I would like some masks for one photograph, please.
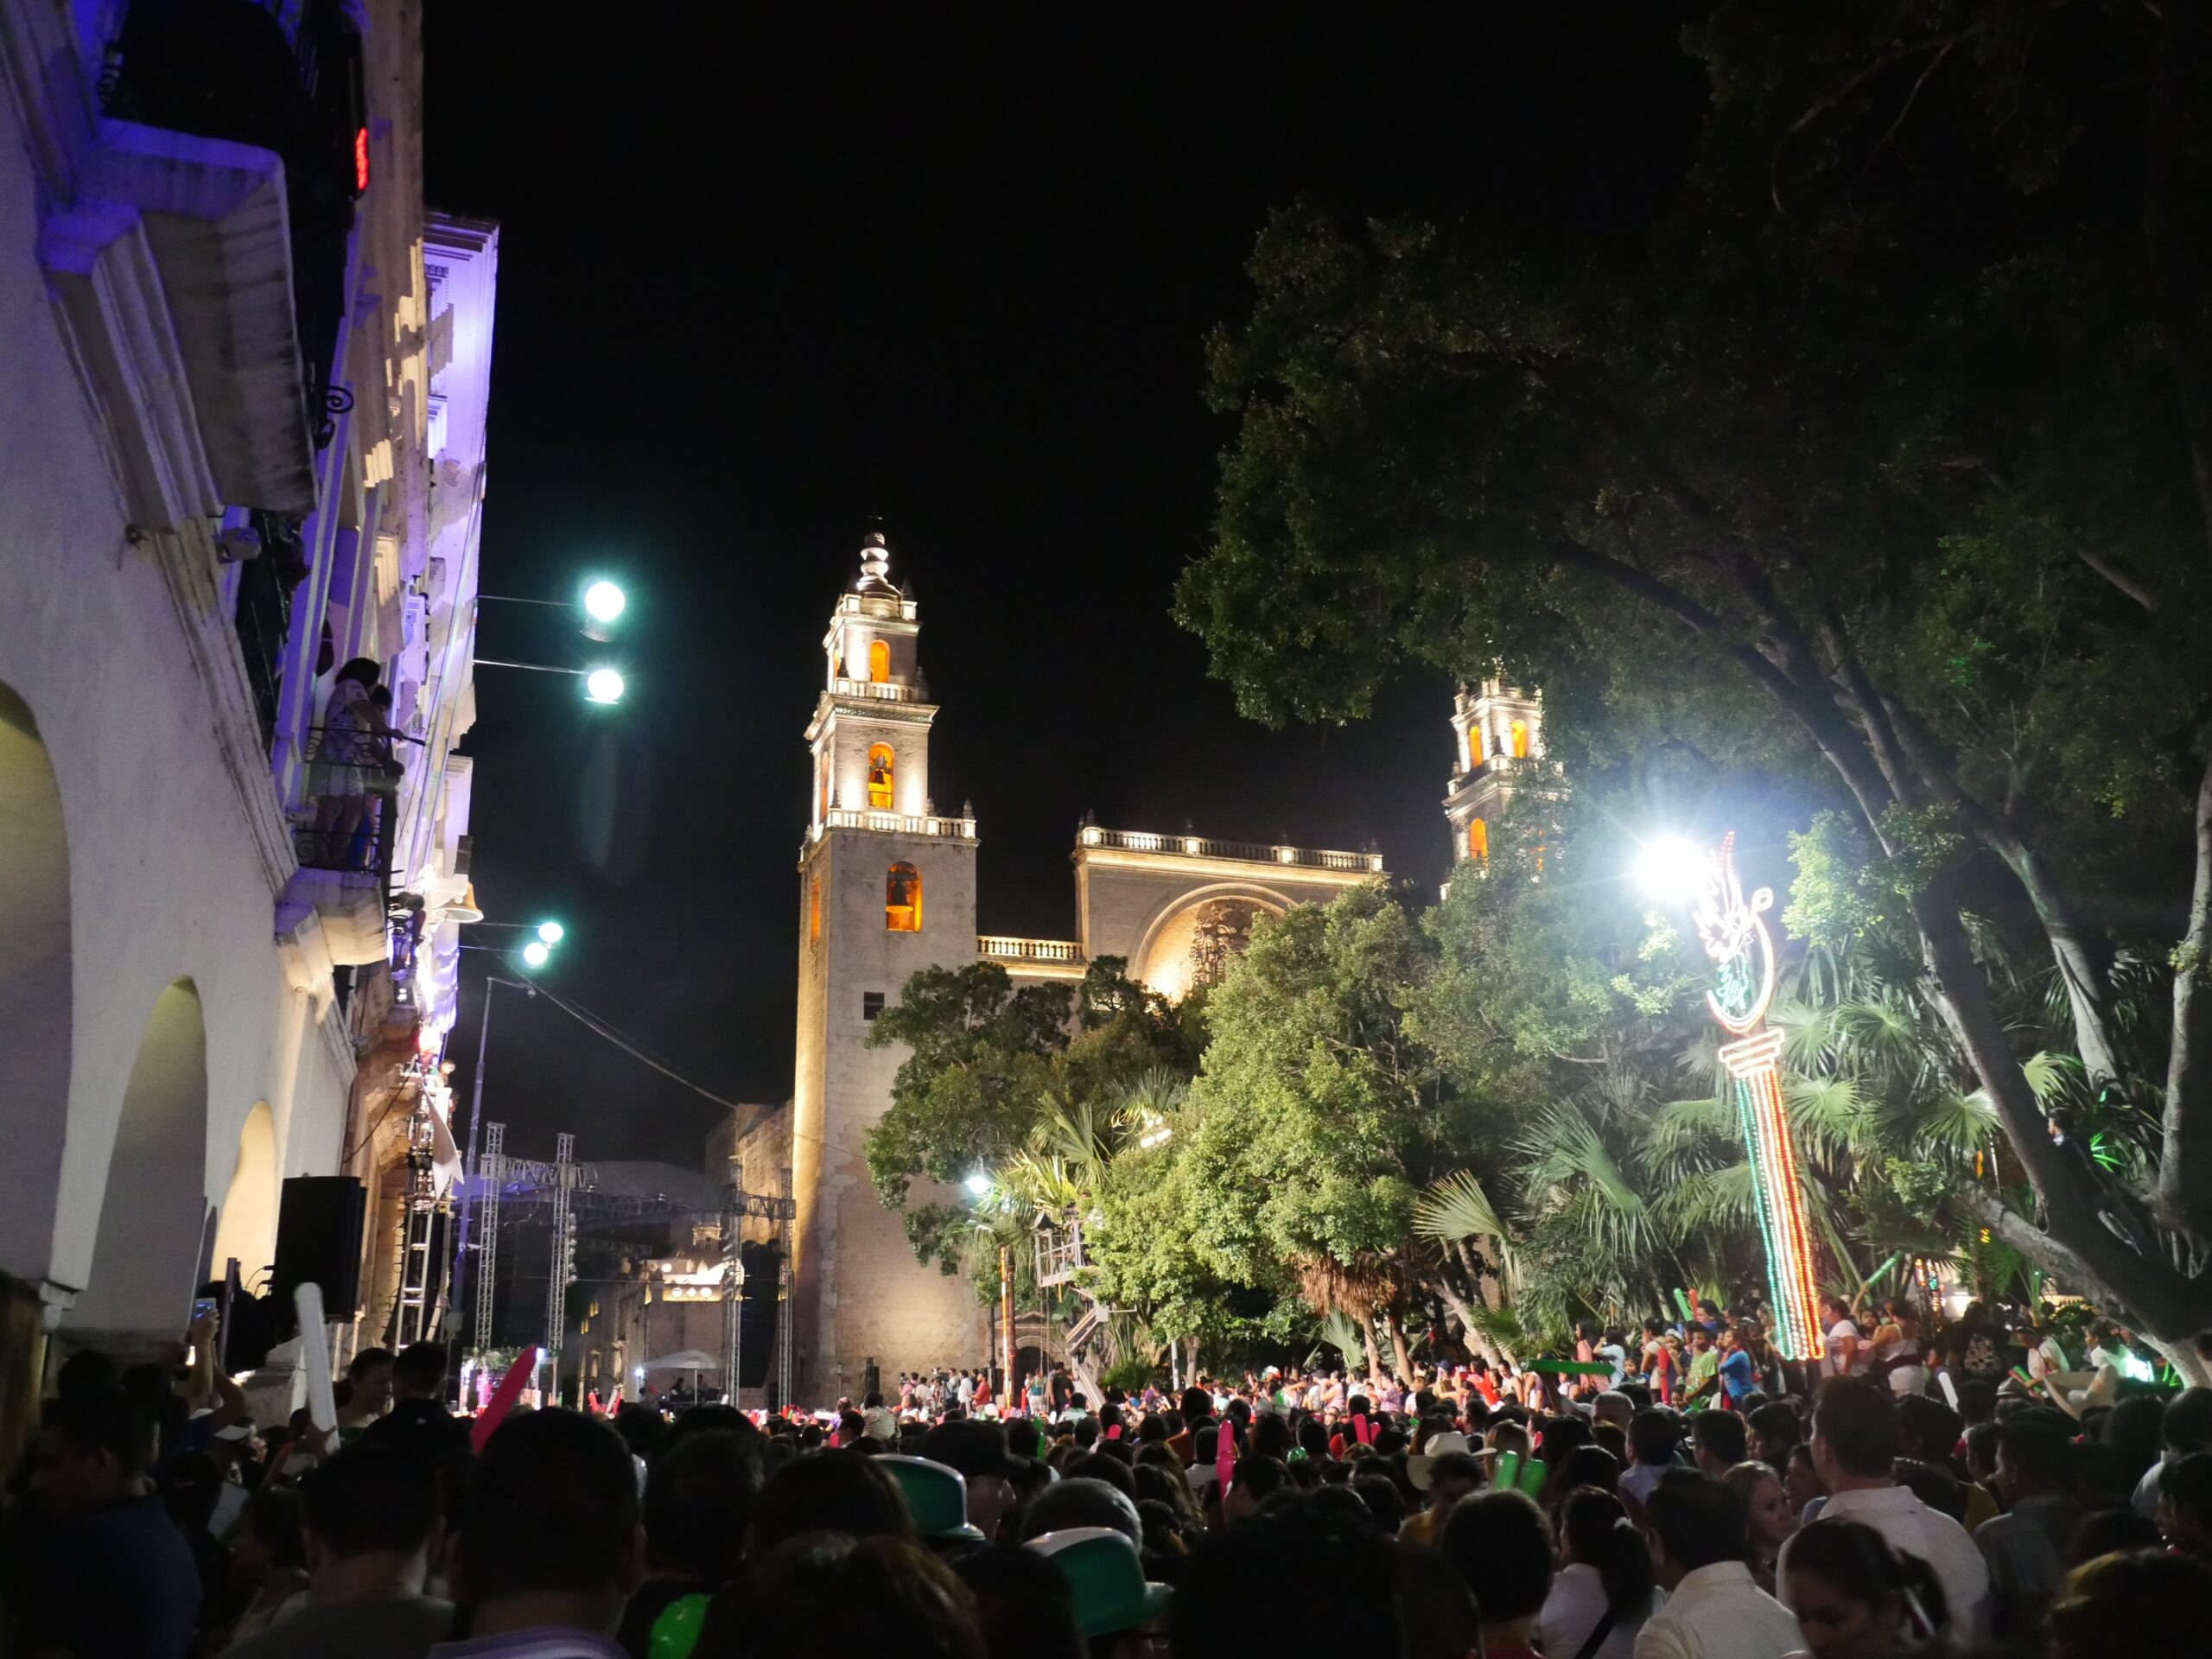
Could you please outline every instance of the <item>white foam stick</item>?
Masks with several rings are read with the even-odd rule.
[[[1938,1384],[1953,1410],[1958,1409],[1958,1393],[1955,1384],[1948,1370],[1938,1370],[1937,1376]]]
[[[307,1403],[311,1422],[318,1431],[327,1435],[336,1426],[335,1406],[322,1294],[318,1284],[308,1283],[296,1287],[294,1298],[300,1331],[302,1363],[307,1374]]]

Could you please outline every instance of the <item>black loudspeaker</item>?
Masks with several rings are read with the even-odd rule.
[[[338,1321],[352,1319],[356,1308],[366,1198],[364,1183],[352,1176],[301,1176],[283,1180],[270,1294],[285,1325],[292,1324],[292,1294],[297,1286],[312,1282],[321,1286],[327,1319]]]
[[[782,1256],[772,1245],[747,1242],[741,1247],[745,1275],[741,1304],[740,1387],[753,1389],[762,1388],[774,1372],[777,1357],[779,1277]]]

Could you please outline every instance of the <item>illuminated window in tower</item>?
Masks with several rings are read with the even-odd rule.
[[[890,654],[887,642],[880,639],[871,642],[868,652],[869,676],[871,682],[878,683],[888,683],[891,677]]]
[[[901,862],[892,865],[887,872],[886,891],[886,925],[888,931],[919,932],[922,924],[922,877],[911,864]]]
[[[1467,855],[1471,860],[1486,863],[1489,853],[1486,820],[1481,817],[1473,817],[1469,823],[1467,832]]]
[[[830,783],[829,758],[826,753],[817,753],[817,772],[819,808],[817,822],[825,822],[830,807]]]
[[[1486,763],[1483,732],[1480,726],[1471,724],[1466,729],[1470,768],[1479,768]]]
[[[1510,731],[1511,740],[1511,753],[1516,759],[1528,758],[1529,737],[1527,721],[1516,719],[1511,722]]]
[[[810,878],[810,911],[809,929],[810,941],[818,942],[821,936],[821,899],[820,880],[818,875]]]
[[[888,745],[876,744],[870,748],[868,762],[868,799],[871,808],[888,809],[892,806],[894,761],[893,750]]]

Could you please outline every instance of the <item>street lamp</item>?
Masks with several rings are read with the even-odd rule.
[[[1652,901],[1672,907],[1686,906],[1694,899],[1704,880],[1707,854],[1684,837],[1667,835],[1643,843],[1638,852],[1634,872],[1638,885]]]
[[[623,590],[613,582],[602,579],[592,582],[583,590],[582,603],[586,613],[594,621],[601,624],[611,624],[620,616],[626,606],[626,597]]]
[[[543,968],[550,958],[551,948],[541,939],[534,939],[524,945],[521,954],[524,962],[531,969]]]
[[[981,1199],[989,1192],[991,1184],[988,1176],[979,1171],[967,1176],[963,1184],[965,1190],[972,1198]]]
[[[564,937],[565,931],[562,924],[552,920],[547,920],[537,925],[535,931],[538,940],[548,946],[558,944]]]
[[[585,694],[588,701],[598,704],[609,705],[618,702],[624,694],[626,684],[623,676],[611,667],[601,666],[589,670],[585,675]]]

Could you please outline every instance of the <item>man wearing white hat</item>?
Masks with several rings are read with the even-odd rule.
[[[1483,1471],[1465,1436],[1455,1431],[1446,1431],[1430,1436],[1422,1452],[1407,1459],[1407,1476],[1411,1485],[1428,1497],[1426,1506],[1402,1522],[1398,1535],[1402,1541],[1429,1548],[1437,1544],[1445,1521],[1458,1501],[1480,1488]]]

